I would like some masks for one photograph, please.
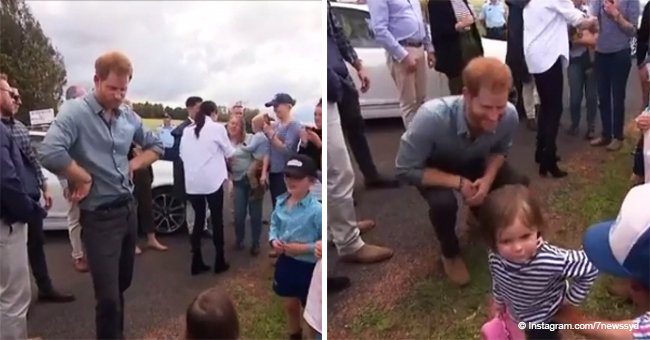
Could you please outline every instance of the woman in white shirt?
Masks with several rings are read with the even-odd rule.
[[[196,275],[211,269],[203,261],[201,250],[201,237],[206,218],[206,201],[210,211],[213,230],[213,239],[216,255],[213,269],[215,273],[220,273],[229,269],[229,264],[225,262],[223,232],[223,185],[227,178],[227,168],[226,159],[230,158],[235,151],[230,142],[226,129],[223,125],[212,120],[211,116],[217,112],[217,105],[211,101],[206,101],[201,104],[194,122],[184,129],[181,139],[179,152],[183,163],[185,179],[185,191],[195,213],[195,222],[192,232],[191,239],[193,258],[192,256],[191,274]]]
[[[579,29],[596,29],[597,21],[596,17],[589,17],[575,7],[571,0],[520,0],[515,2],[526,2],[523,13],[524,29],[524,52],[527,66],[530,72],[534,77],[540,100],[540,111],[538,119],[537,144],[535,159],[539,164],[539,175],[546,176],[549,172],[553,178],[560,178],[566,176],[566,172],[558,168],[556,139],[563,108],[563,88],[564,80],[563,69],[568,65],[569,49],[568,24]]]

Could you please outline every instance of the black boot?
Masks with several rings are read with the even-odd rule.
[[[214,273],[217,274],[227,271],[230,267],[228,263],[225,262],[225,259],[222,251],[220,255],[218,250],[216,257],[215,255]]]
[[[193,252],[191,268],[191,275],[197,275],[209,270],[211,268],[205,264],[202,258],[202,255],[200,251],[195,251],[197,252]]]
[[[568,173],[560,169],[557,164],[557,157],[554,152],[546,155],[542,160],[539,167],[539,173],[541,177],[546,177],[548,173],[554,178],[562,178],[568,175]]]

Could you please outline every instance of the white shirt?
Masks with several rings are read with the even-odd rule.
[[[321,264],[322,260],[319,260],[315,266],[309,290],[304,313],[304,319],[313,329],[322,334],[322,273]]]
[[[204,126],[200,131],[198,140],[194,131],[196,124],[192,123],[183,130],[179,149],[180,157],[183,162],[185,177],[186,194],[210,194],[216,192],[222,185],[227,178],[226,158],[230,158],[234,154],[235,150],[232,146],[224,126],[206,117]]]
[[[527,65],[531,74],[540,74],[549,70],[556,62],[561,56],[565,67],[569,58],[569,39],[567,25],[576,26],[586,17],[585,13],[576,8],[571,0],[531,0],[523,10],[524,30],[524,52]]]

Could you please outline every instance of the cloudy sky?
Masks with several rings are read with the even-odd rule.
[[[182,1],[28,1],[34,15],[65,59],[69,84],[81,84],[91,88],[95,59],[102,53],[111,50],[121,50],[130,57],[134,67],[134,77],[127,96],[133,101],[161,102],[170,106],[184,106],[185,99],[191,95],[198,95],[222,105],[230,105],[241,99],[249,106],[261,106],[277,92],[287,92],[297,100],[296,111],[309,113],[321,95],[324,59],[322,49],[321,1]]]

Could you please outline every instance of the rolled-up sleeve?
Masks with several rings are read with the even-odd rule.
[[[39,150],[39,155],[40,161],[43,167],[56,174],[61,173],[72,161],[69,151],[70,147],[74,144],[78,137],[78,127],[74,119],[76,108],[72,105],[68,104],[64,104],[61,108],[53,123],[48,130]]]
[[[136,127],[133,138],[135,143],[141,146],[143,150],[150,150],[155,152],[159,155],[162,155],[164,151],[164,146],[162,140],[151,130],[145,127],[141,119],[136,114]]]
[[[430,111],[431,109],[423,105],[419,109],[407,130],[402,136],[396,158],[396,175],[399,180],[415,185],[421,185],[422,179],[427,159],[436,146],[435,137],[437,134],[434,128],[439,125],[438,117]]]

